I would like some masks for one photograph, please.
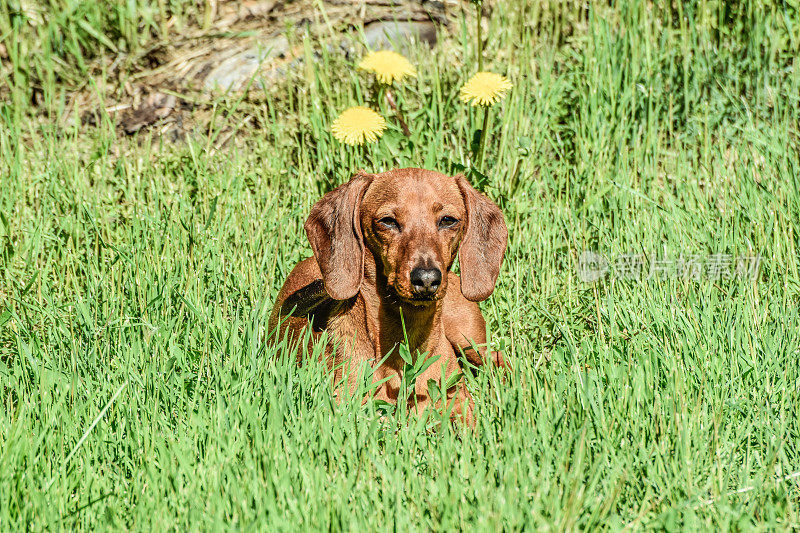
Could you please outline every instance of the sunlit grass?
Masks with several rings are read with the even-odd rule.
[[[786,529],[800,526],[798,479],[775,481],[799,470],[800,417],[798,240],[800,171],[797,11],[764,3],[701,2],[699,7],[664,7],[635,1],[589,11],[570,3],[497,3],[487,25],[486,68],[502,63],[515,87],[493,108],[484,163],[488,179],[484,189],[503,207],[511,237],[497,290],[482,306],[496,344],[503,345],[517,372],[503,384],[491,373],[468,379],[480,413],[474,433],[438,427],[435,420],[388,415],[357,400],[335,403],[325,371],[313,364],[298,368],[266,346],[266,322],[276,292],[296,261],[311,254],[301,226],[314,200],[357,170],[415,166],[456,173],[467,166],[472,132],[481,127],[482,113],[458,101],[458,90],[474,73],[474,18],[462,23],[434,54],[420,49],[409,55],[418,75],[398,89],[411,137],[391,120],[380,140],[357,152],[335,141],[329,130],[338,110],[369,102],[367,74],[326,47],[307,46],[308,68],[292,74],[284,86],[259,98],[220,97],[213,108],[213,125],[174,145],[145,133],[134,139],[119,136],[108,118],[94,127],[56,124],[66,107],[64,91],[79,79],[82,60],[70,46],[30,59],[43,73],[16,71],[0,108],[0,529],[117,528],[137,529],[304,528],[317,529],[621,529]],[[612,256],[626,253],[763,255],[759,279],[580,283],[575,273],[578,254],[586,248]],[[95,41],[67,19],[80,16],[131,50],[160,34],[159,3],[139,2],[152,21],[137,26],[122,12],[69,11],[67,2],[54,2],[51,36],[77,34],[63,42]],[[42,28],[25,26],[0,6],[0,38],[23,36],[21,47],[32,50]],[[30,81],[38,74],[45,91],[44,114],[30,105]],[[220,132],[238,126],[247,115],[253,124],[217,151]]]

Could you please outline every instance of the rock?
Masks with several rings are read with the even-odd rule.
[[[433,47],[437,41],[436,25],[430,21],[379,21],[368,24],[364,29],[365,45],[372,50],[391,49],[401,53],[407,52],[411,44],[415,41]]]
[[[231,54],[221,54],[211,59],[214,64],[202,80],[202,86],[208,90],[230,90],[239,91],[244,89],[252,79],[255,86],[262,88],[280,78],[280,61],[273,60],[285,58],[289,50],[289,44],[285,36],[281,35],[265,42],[258,43],[242,51],[235,52]]]
[[[209,92],[232,90],[238,92],[250,87],[264,89],[283,78],[291,67],[301,64],[304,56],[303,44],[293,45],[306,38],[329,43],[329,51],[359,55],[364,50],[355,43],[363,34],[364,44],[369,50],[392,49],[407,54],[413,42],[424,43],[431,47],[437,43],[437,26],[448,23],[446,3],[427,0],[301,0],[288,1],[268,0],[250,0],[237,6],[233,3],[220,4],[220,12],[209,29],[159,50],[153,57],[159,57],[157,74],[143,81],[150,87],[166,86],[179,89],[183,87]],[[351,36],[339,42],[331,37],[331,31]],[[286,31],[293,31],[296,36],[287,38]]]
[[[288,68],[302,62],[302,47],[291,51],[287,39],[283,34],[271,38],[262,40],[243,50],[224,51],[203,61],[211,68],[197,69],[196,77],[200,79],[203,88],[210,91],[243,90],[252,82],[252,86],[263,89],[282,78]],[[431,47],[435,45],[437,40],[436,25],[430,21],[378,21],[368,24],[364,29],[364,43],[369,50],[391,49],[406,54],[414,42],[423,43]],[[348,43],[342,42],[342,50],[352,51]]]

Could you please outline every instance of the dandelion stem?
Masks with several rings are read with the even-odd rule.
[[[480,170],[482,169],[488,125],[489,113],[489,106],[483,106],[484,110],[483,122],[481,132],[478,151],[476,158],[476,167]]]
[[[397,104],[389,87],[386,87],[385,93],[385,97],[388,103],[395,113],[395,115],[406,137],[410,137],[411,133],[403,117],[402,113]]]
[[[482,19],[482,0],[475,2],[477,10],[477,17],[476,15],[477,23],[477,44],[478,66],[478,72],[483,71],[483,50],[482,27],[481,21]]]

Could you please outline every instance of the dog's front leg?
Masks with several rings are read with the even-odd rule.
[[[467,300],[460,292],[460,280],[457,275],[451,273],[449,278],[451,286],[448,290],[443,308],[443,319],[445,335],[456,353],[461,353],[473,365],[480,367],[490,363],[502,369],[511,370],[509,365],[501,352],[488,350],[487,343],[486,324],[478,303]]]

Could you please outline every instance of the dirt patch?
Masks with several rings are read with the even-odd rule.
[[[394,49],[402,52],[414,43],[424,43],[431,47],[436,45],[438,32],[449,25],[464,6],[460,0],[437,2],[422,0],[331,0],[323,2],[316,0],[280,1],[219,2],[210,15],[211,24],[205,29],[191,28],[163,42],[153,43],[137,60],[115,102],[104,102],[102,109],[95,106],[81,114],[83,124],[96,122],[98,114],[107,113],[125,134],[132,134],[162,123],[169,117],[172,122],[183,125],[185,117],[175,116],[203,105],[214,96],[225,92],[262,91],[284,79],[291,70],[302,67],[308,42],[318,50],[324,46],[328,52],[350,55],[363,53],[364,49]],[[75,95],[76,104],[89,101],[92,97]]]

